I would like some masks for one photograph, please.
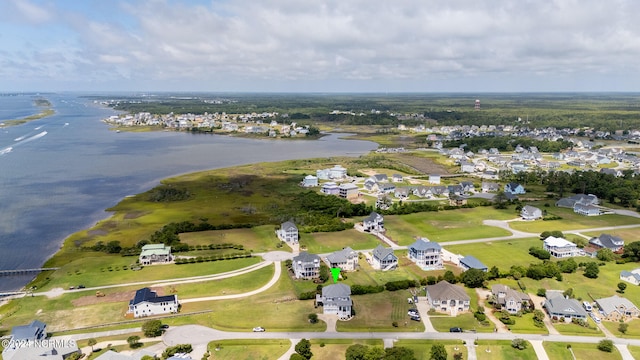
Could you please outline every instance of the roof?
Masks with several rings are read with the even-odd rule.
[[[460,259],[460,263],[465,265],[466,267],[475,269],[484,270],[488,269],[486,265],[484,265],[481,261],[474,257],[470,255],[468,256],[463,257],[465,258]]]
[[[292,229],[297,230],[297,228],[295,224],[291,221],[287,221],[281,224],[281,229],[283,230],[287,230]]]
[[[526,294],[510,288],[511,287],[501,284],[494,284],[491,289],[492,294],[498,296],[499,293],[503,293],[505,294],[504,298],[498,298],[498,303],[502,304],[506,303],[506,299],[512,298],[516,299],[520,301],[530,301],[530,297]]]
[[[571,246],[575,246],[577,245],[565,239],[552,236],[548,236],[544,241],[545,245],[549,247],[562,247]]]
[[[375,212],[372,212],[369,216],[364,219],[363,222],[372,222],[377,221],[378,217],[382,218],[382,216]]]
[[[330,254],[326,257],[329,262],[332,263],[341,263],[346,262],[351,255],[355,253],[354,250],[349,247],[347,247],[343,249]]]
[[[142,247],[140,256],[161,255],[169,255],[171,252],[171,247],[164,244],[147,244]]]
[[[344,189],[349,190],[358,189],[358,186],[354,185],[356,184],[348,183],[342,183],[344,184],[340,184],[339,187],[340,189]]]
[[[313,254],[309,254],[308,252],[304,251],[297,256],[293,257],[293,259],[292,259],[294,263],[298,262],[307,263],[311,263],[315,261],[319,261],[320,259],[319,255]]]
[[[350,286],[342,283],[337,283],[326,286],[322,288],[322,296],[326,298],[343,298],[351,296],[351,291]]]
[[[575,316],[586,317],[587,315],[586,311],[583,309],[578,301],[574,299],[567,299],[562,296],[556,296],[546,300],[544,305],[548,310],[551,313],[570,316]]]
[[[136,305],[143,302],[159,303],[160,302],[177,302],[177,295],[157,296],[156,292],[152,291],[148,288],[143,288],[136,291],[134,298],[130,301],[130,305]]]
[[[373,251],[373,257],[379,259],[383,259],[389,255],[391,255],[397,258],[394,254],[394,252],[392,248],[386,248],[381,245],[378,245]]]
[[[530,215],[535,215],[537,211],[541,213],[541,211],[539,208],[528,205],[525,205],[522,209],[522,211],[520,212]]]
[[[621,271],[620,276],[623,277],[633,277],[637,280],[636,281],[640,282],[640,273],[637,272]]]
[[[462,287],[450,284],[449,282],[443,280],[438,283],[434,285],[427,286],[426,291],[431,300],[437,300],[444,301],[454,299],[458,300],[469,301],[470,298]]]
[[[14,340],[34,340],[38,338],[44,334],[47,325],[42,322],[37,320],[33,320],[30,324],[26,325],[18,326],[13,327],[11,334]]]
[[[624,245],[624,241],[619,237],[608,234],[602,233],[599,237],[595,237],[590,239],[589,243],[597,246],[612,249],[617,249]]]
[[[415,242],[408,247],[411,249],[422,250],[422,251],[431,249],[440,250],[441,250],[441,248],[440,244],[426,240],[424,238],[420,238]]]
[[[637,308],[632,302],[625,298],[615,295],[607,298],[597,299],[596,300],[597,305],[603,310],[606,316],[612,313],[618,311],[618,308],[629,309]]]

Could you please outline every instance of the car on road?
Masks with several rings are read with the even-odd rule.
[[[265,332],[265,329],[262,327],[254,327],[253,330],[253,332]]]
[[[84,289],[85,287],[85,285],[78,285],[77,288],[80,289]]]
[[[159,327],[163,330],[166,330],[170,327],[168,326],[170,325],[164,324]]]
[[[463,330],[459,327],[453,327],[448,331],[453,332],[463,332]]]

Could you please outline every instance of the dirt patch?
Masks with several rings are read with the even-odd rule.
[[[72,304],[76,307],[91,305],[99,303],[105,303],[126,302],[130,301],[135,295],[136,290],[129,291],[111,293],[107,293],[102,297],[98,297],[94,295],[86,296],[73,300]],[[151,290],[157,292],[158,296],[164,296],[164,288],[151,288]]]
[[[93,236],[102,236],[107,234],[109,233],[105,230],[99,229],[94,229],[96,230],[91,230],[87,232],[88,235]],[[84,240],[86,241],[90,240],[88,239]]]
[[[149,212],[141,211],[133,211],[135,212],[130,212],[125,214],[124,217],[124,219],[135,219],[147,214]]]
[[[446,167],[433,161],[432,159],[428,158],[413,156],[409,154],[394,154],[392,158],[420,172],[424,174],[433,174],[448,175],[449,173]]]

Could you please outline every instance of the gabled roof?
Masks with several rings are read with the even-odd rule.
[[[551,313],[570,316],[575,316],[586,317],[587,313],[575,299],[567,299],[562,296],[557,296],[546,300],[545,305],[549,312]]]
[[[599,237],[595,237],[590,239],[589,243],[597,246],[612,249],[617,249],[624,245],[624,241],[619,237],[608,234],[602,233]]]
[[[378,218],[382,218],[383,217],[379,214],[375,212],[372,212],[369,216],[364,219],[363,222],[373,222],[377,221]]]
[[[43,322],[37,320],[33,320],[30,324],[21,326],[16,326],[12,328],[11,336],[12,335],[14,340],[33,340],[37,339],[43,335],[47,336],[45,332],[46,326]]]
[[[373,251],[373,257],[378,259],[380,260],[390,255],[396,258],[397,259],[392,248],[386,248],[381,245],[378,245]]]
[[[539,213],[540,216],[542,212],[539,208],[528,205],[526,205],[522,208],[521,213],[524,216],[533,216],[538,215],[535,213]]]
[[[297,228],[295,224],[291,221],[287,221],[281,224],[281,229],[284,230],[288,230],[290,229],[297,230]]]
[[[415,242],[408,247],[411,249],[415,249],[419,251],[422,251],[431,249],[438,250],[438,251],[442,249],[440,245],[441,244],[439,244],[435,242],[425,241],[425,239],[421,238],[420,238]]]
[[[565,239],[552,236],[548,236],[544,241],[545,244],[549,247],[561,247],[572,246],[576,246],[576,244],[569,241]]]
[[[462,287],[450,284],[448,281],[443,280],[438,283],[434,285],[429,285],[426,289],[427,293],[432,300],[446,301],[453,299],[465,301],[469,301],[471,299],[467,294]]]
[[[326,298],[342,298],[347,297],[351,295],[351,290],[349,286],[345,284],[341,283],[336,283],[338,284],[333,284],[326,286],[322,288],[322,296]]]
[[[355,253],[354,250],[349,247],[347,247],[343,249],[335,252],[331,254],[327,255],[327,260],[331,263],[342,263],[347,262],[348,258],[353,254]]]
[[[160,302],[177,302],[177,295],[157,296],[156,292],[153,291],[148,288],[143,288],[136,291],[134,298],[130,301],[130,305],[136,305],[143,302],[159,303]]]
[[[615,295],[607,298],[597,299],[596,301],[597,305],[601,308],[606,316],[616,311],[620,308],[625,309],[622,311],[629,309],[638,308],[632,302],[625,298]]]
[[[171,252],[171,247],[164,244],[147,244],[142,247],[140,256],[163,255],[169,255]]]
[[[466,267],[474,269],[484,270],[488,269],[486,265],[485,265],[479,260],[473,256],[469,255],[461,259],[460,258],[460,263],[465,265]]]
[[[309,254],[308,252],[304,251],[297,256],[293,257],[293,262],[295,263],[299,262],[306,263],[311,263],[315,261],[319,261],[320,259],[319,255],[313,254]]]

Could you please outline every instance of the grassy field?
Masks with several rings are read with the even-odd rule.
[[[351,320],[337,323],[337,330],[349,332],[373,331],[424,332],[424,326],[422,322],[411,321],[407,314],[408,309],[411,308],[406,299],[411,295],[406,289],[393,292],[384,292],[376,294],[358,295],[352,297],[354,305],[355,315]],[[391,326],[393,322],[397,322],[398,327]]]
[[[530,343],[525,350],[519,350],[512,347],[510,341],[501,341],[479,340],[476,349],[477,360],[529,360],[529,359],[533,360],[537,359],[535,352]]]
[[[357,344],[361,344],[369,346],[376,346],[382,348],[384,343],[380,340],[362,340],[340,339],[311,339],[311,350],[313,354],[313,359],[344,359],[347,348],[352,345]]]
[[[233,360],[276,360],[286,352],[292,344],[288,339],[274,340],[265,339],[259,340],[241,339],[239,340],[223,340],[210,342],[208,345],[208,350],[211,355],[208,359]]]
[[[461,314],[455,317],[445,316],[444,315],[430,316],[430,319],[433,326],[438,332],[448,332],[451,327],[459,327],[466,331],[474,330],[478,332],[494,332],[494,325],[492,324],[485,326],[478,322],[471,313],[464,313],[466,314]]]
[[[533,313],[528,313],[530,314],[525,314],[520,317],[513,316],[510,318],[515,319],[515,325],[509,325],[509,329],[514,333],[533,334],[548,334],[546,327],[539,328],[534,325],[533,318]]]
[[[628,346],[628,348],[635,360],[636,359],[640,359],[640,346]]]
[[[547,354],[551,360],[573,360],[574,358],[571,353],[572,350],[576,360],[590,360],[596,358],[599,360],[614,360],[622,358],[620,353],[615,347],[612,353],[603,352],[597,349],[597,344],[579,343],[548,342],[544,340],[543,345]],[[571,351],[566,347],[571,346]]]
[[[39,281],[34,283],[40,291],[49,290],[56,287],[67,288],[81,284],[90,287],[167,279],[216,274],[239,269],[258,263],[262,259],[257,257],[179,265],[172,264],[147,266],[137,271],[131,270],[131,266],[135,263],[137,257],[123,257],[119,255],[106,256],[102,254],[89,254],[65,265],[44,277],[38,277]]]
[[[602,332],[596,325],[591,318],[588,318],[588,323],[589,327],[585,327],[578,325],[570,323],[554,323],[554,327],[560,334],[565,335],[593,336],[603,336]]]
[[[618,331],[618,328],[620,324],[619,322],[603,321],[602,324],[613,334],[618,337],[625,338],[640,338],[640,319],[635,319],[627,322],[628,328],[625,335]],[[631,298],[632,301],[637,302],[636,299],[638,298]]]
[[[275,226],[269,225],[264,225],[251,228],[241,229],[215,230],[180,234],[180,238],[181,242],[191,245],[202,245],[230,243],[234,244],[243,245],[246,249],[250,249],[256,252],[264,252],[276,250],[276,246],[280,241],[275,234]]]
[[[633,217],[612,214],[597,216],[584,216],[574,213],[572,209],[553,207],[548,208],[542,208],[547,210],[548,215],[553,215],[560,216],[562,220],[540,221],[531,221],[511,222],[510,227],[516,230],[535,233],[540,233],[549,230],[558,230],[562,231],[569,230],[574,230],[612,226],[623,225],[634,225],[638,224],[638,219]]]
[[[456,254],[468,255],[472,255],[489,267],[496,266],[502,271],[506,271],[513,265],[521,265],[525,266],[530,263],[540,261],[528,253],[528,249],[533,246],[537,246],[542,247],[542,242],[537,238],[524,238],[522,239],[515,239],[503,241],[474,243],[461,245],[448,245],[444,244],[445,249]]]
[[[316,254],[327,253],[336,251],[348,246],[355,250],[372,249],[382,243],[376,237],[370,234],[362,233],[354,229],[350,229],[338,232],[303,234],[300,239],[300,245],[306,248],[308,252]]]
[[[443,344],[447,352],[447,360],[453,360],[456,353],[462,353],[463,359],[467,359],[467,348],[462,343],[462,341],[456,340],[399,340],[394,343],[394,347],[405,347],[413,350],[417,360],[430,360],[430,355],[431,349],[434,344]]]
[[[637,228],[609,230],[605,232],[586,232],[581,234],[591,237],[596,237],[604,233],[620,237],[622,239],[628,244],[628,243],[640,240],[640,227]]]

